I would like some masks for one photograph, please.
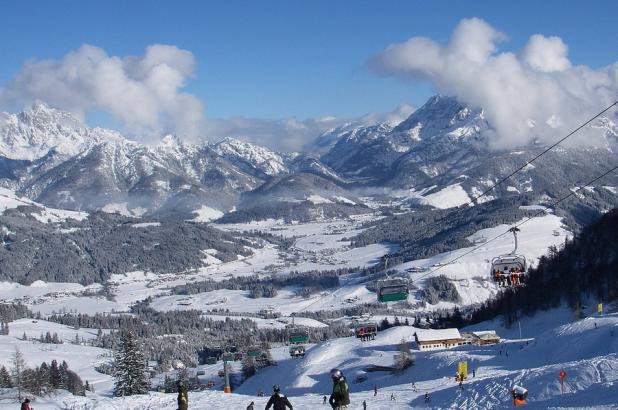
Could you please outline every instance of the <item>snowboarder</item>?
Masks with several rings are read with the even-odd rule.
[[[366,400],[363,400],[362,407],[363,405],[363,410],[367,410],[367,405]]]
[[[287,406],[290,410],[294,409],[293,408],[287,397],[280,393],[280,389],[278,385],[273,385],[273,394],[270,398],[265,408],[267,410],[273,407],[273,410],[286,410]]]
[[[180,379],[177,383],[178,393],[177,400],[178,406],[178,410],[188,410],[188,393],[187,389]]]
[[[324,395],[323,398],[323,405],[326,405],[327,403],[327,396]]]
[[[333,381],[333,391],[329,399],[329,403],[334,410],[347,410],[347,406],[350,404],[349,391],[348,385],[345,378],[343,374],[340,370],[335,368],[331,370],[330,374]]]
[[[425,403],[429,403],[430,402],[430,398],[429,393],[426,392],[424,397],[425,401]]]
[[[34,410],[34,409],[30,407],[30,401],[27,397],[21,405],[21,410]]]
[[[391,401],[395,401],[395,398],[394,393],[391,393],[390,399]]]
[[[254,403],[253,401],[247,406],[246,410],[255,410],[254,407]]]

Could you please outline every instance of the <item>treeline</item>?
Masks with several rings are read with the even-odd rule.
[[[461,297],[452,281],[444,275],[439,275],[434,277],[430,277],[425,280],[424,287],[420,292],[422,298],[430,304],[435,304],[441,301],[456,303],[461,303]]]
[[[89,383],[84,384],[82,380],[76,373],[69,369],[68,364],[64,360],[60,365],[55,359],[51,361],[51,365],[44,361],[40,365],[33,368],[27,367],[22,354],[19,350],[16,350],[11,359],[12,365],[8,369],[4,365],[0,366],[0,388],[13,389],[17,390],[20,401],[24,394],[40,395],[49,393],[55,390],[60,389],[66,390],[75,395],[85,395],[85,391],[91,389]]]
[[[259,220],[274,219],[283,219],[287,224],[293,221],[306,222],[311,222],[321,218],[327,219],[340,218],[345,218],[351,215],[359,214],[367,212],[368,208],[363,205],[356,205],[340,203],[332,203],[314,204],[308,201],[298,202],[294,202],[278,201],[274,199],[270,201],[255,203],[226,214],[216,221],[220,223],[241,223]]]
[[[338,288],[340,285],[339,275],[348,270],[339,270],[319,271],[298,272],[293,272],[283,275],[273,275],[267,278],[260,278],[257,274],[248,276],[243,276],[226,279],[220,281],[208,280],[184,284],[175,287],[170,291],[174,294],[189,295],[203,293],[222,289],[233,290],[240,290],[251,291],[250,296],[254,298],[267,297],[276,297],[278,289],[290,286],[296,286],[300,288],[299,294],[303,295],[307,295],[329,289]]]
[[[43,224],[29,214],[41,210],[36,207],[19,207],[4,212],[0,217],[0,222],[9,233],[4,235],[4,246],[0,247],[0,280],[14,281],[23,284],[29,284],[36,280],[56,282],[73,282],[85,285],[95,282],[104,283],[112,274],[143,270],[159,273],[185,271],[203,266],[203,249],[217,249],[217,258],[225,262],[237,259],[237,255],[248,256],[251,252],[248,248],[252,243],[242,238],[206,225],[180,220],[164,220],[159,225],[132,227],[145,220],[100,212],[93,213],[85,221],[68,221],[61,224]]]
[[[522,315],[533,315],[537,312],[557,307],[566,302],[573,310],[581,309],[583,300],[590,299],[605,303],[618,300],[618,208],[614,208],[586,228],[571,241],[566,243],[563,249],[551,248],[549,254],[541,258],[537,267],[530,270],[525,286],[503,291],[494,299],[487,301],[479,308],[471,312],[468,323],[477,323],[502,315],[507,326],[512,324]]]
[[[255,322],[247,318],[234,319],[227,316],[223,321],[205,317],[203,312],[195,310],[160,312],[148,307],[149,300],[133,306],[130,315],[118,315],[102,314],[90,315],[84,314],[74,315],[70,314],[49,316],[48,320],[77,328],[84,327],[99,329],[112,329],[109,333],[99,331],[97,338],[89,342],[94,346],[110,349],[115,349],[119,342],[120,334],[128,331],[137,336],[147,360],[157,360],[160,368],[167,371],[175,360],[181,360],[185,365],[194,366],[204,359],[200,352],[217,347],[234,348],[242,350],[254,345],[286,342],[290,335],[291,330],[287,328],[283,329],[258,328]],[[339,323],[324,327],[308,329],[310,340],[314,342],[350,335],[350,330]]]

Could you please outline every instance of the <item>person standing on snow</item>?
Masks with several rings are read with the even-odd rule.
[[[184,384],[179,380],[177,383],[178,394],[177,399],[178,406],[178,410],[188,410],[188,391]]]
[[[273,394],[270,398],[264,410],[269,410],[272,406],[274,410],[286,410],[286,406],[291,410],[293,410],[293,408],[287,397],[285,395],[281,394],[280,389],[278,385],[273,385]]]
[[[255,410],[254,407],[254,403],[253,401],[247,406],[246,410]]]
[[[426,392],[424,398],[425,396],[425,403],[429,403],[430,402],[430,398],[429,393]]]
[[[363,405],[363,410],[367,410],[367,407],[366,400],[363,400],[362,407]]]
[[[27,397],[21,405],[21,410],[34,410],[34,409],[30,407],[30,401]]]
[[[333,409],[338,410],[347,410],[349,403],[350,405],[349,390],[348,385],[345,378],[342,373],[339,369],[332,369],[330,373],[331,377],[333,381],[333,392],[330,397],[329,403]]]
[[[378,388],[377,390],[377,385],[374,385],[374,397],[377,396]]]

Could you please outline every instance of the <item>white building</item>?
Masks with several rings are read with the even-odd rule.
[[[450,328],[448,329],[419,329],[414,334],[415,340],[419,350],[428,350],[449,348],[461,345],[465,343],[458,329],[454,328]]]

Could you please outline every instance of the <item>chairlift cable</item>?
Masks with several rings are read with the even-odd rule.
[[[425,227],[433,226],[456,214],[460,211],[474,205],[479,199],[483,197],[513,176],[523,170],[551,150],[575,134],[618,104],[618,99],[594,115],[560,139],[529,160],[506,176],[501,178],[495,183],[479,194],[474,196],[467,202],[455,208],[441,217],[428,223]],[[424,233],[428,233],[429,229],[425,229]]]
[[[462,254],[457,257],[450,260],[444,264],[416,278],[415,281],[416,281],[436,272],[446,266],[453,263],[467,255],[511,232],[511,229],[516,228],[545,213],[545,209],[552,207],[554,207],[572,196],[576,195],[580,190],[590,185],[611,173],[614,171],[618,170],[618,165],[613,167],[613,168],[583,185],[571,190],[569,194],[554,202],[548,205],[548,207],[537,212],[523,221],[515,225],[508,230],[494,237]]]
[[[502,178],[490,187],[481,193],[475,196],[462,206],[456,208],[442,217],[431,222],[430,225],[438,223],[471,205],[503,183],[508,179],[518,173],[557,146],[575,134],[618,104],[618,100],[616,100],[570,132],[566,135],[548,147],[531,159],[508,175]],[[458,260],[479,248],[497,239],[505,234],[505,232],[480,245],[439,267],[430,271],[416,279],[417,280],[437,271],[443,267]],[[293,314],[306,310],[328,296],[332,295],[334,291],[326,295],[320,296],[313,302],[306,306],[293,311]],[[586,186],[605,176],[618,168],[618,166],[587,183]],[[578,192],[579,188],[570,194],[549,206],[554,206]],[[543,210],[516,226],[517,227],[544,212]],[[353,279],[351,278],[340,287],[347,285]],[[388,254],[386,255],[385,272],[386,276],[386,264],[388,260]]]

